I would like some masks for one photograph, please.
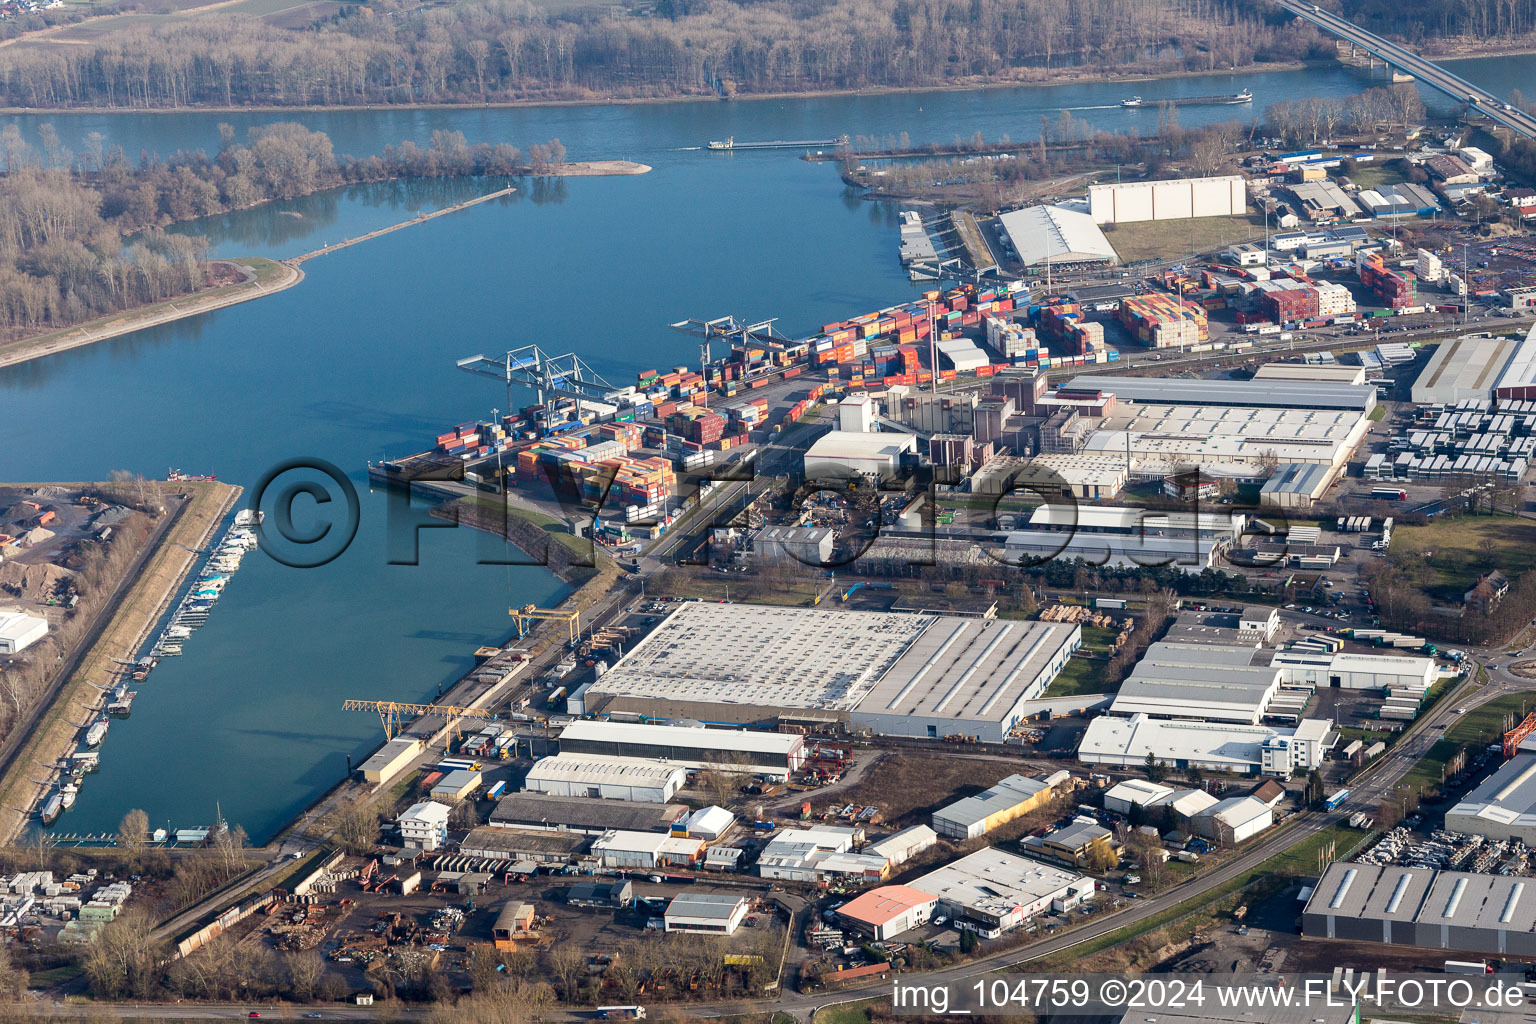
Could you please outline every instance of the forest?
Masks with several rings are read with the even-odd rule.
[[[369,157],[336,156],[328,136],[293,123],[276,123],[251,129],[243,143],[229,125],[220,126],[221,145],[213,157],[202,151],[181,152],[162,160],[143,156],[135,164],[120,147],[107,147],[98,132],[87,136],[78,155],[65,148],[51,125],[40,126],[40,146],[29,145],[14,124],[0,128],[0,160],[6,173],[0,185],[0,330],[7,338],[59,327],[197,291],[206,285],[208,245],[204,239],[162,230],[166,225],[349,184],[409,178],[534,175],[564,161],[565,147],[557,140],[529,147],[528,154],[509,144],[467,144],[462,133],[437,131],[427,149],[408,141]]]
[[[159,27],[122,29],[95,43],[64,46],[16,46],[0,51],[0,103],[31,107],[173,108],[191,106],[397,104],[712,95],[940,85],[958,82],[1041,80],[1065,68],[1104,73],[1197,71],[1332,54],[1333,46],[1309,26],[1277,17],[1271,25],[1238,0],[661,0],[659,17],[575,9],[563,14],[519,0],[405,8],[403,0],[374,0],[340,8],[339,13],[304,30],[279,29],[256,19],[211,14]]]

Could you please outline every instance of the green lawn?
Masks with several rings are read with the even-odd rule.
[[[1382,405],[1378,405],[1369,414],[1368,419],[1372,421],[1379,421],[1385,418],[1387,411],[1386,407]]]
[[[1459,603],[1463,594],[1474,585],[1481,572],[1496,567],[1513,579],[1536,565],[1536,522],[1505,515],[1486,515],[1436,520],[1427,526],[1401,526],[1394,530],[1391,553],[1398,556],[1407,570],[1425,572],[1425,591],[1440,601]]]
[[[1068,660],[1067,664],[1042,695],[1043,699],[1109,692],[1115,689],[1105,681],[1106,662],[1080,657],[1073,657]]]
[[[1385,184],[1399,184],[1403,181],[1402,176],[1382,165],[1366,164],[1358,164],[1354,174],[1349,175],[1350,180],[1364,189],[1373,189]]]
[[[1404,782],[1422,791],[1439,785],[1443,768],[1457,750],[1470,744],[1475,745],[1496,742],[1503,733],[1506,716],[1512,716],[1516,722],[1536,703],[1531,694],[1517,693],[1499,697],[1454,719],[1442,738],[1433,745],[1430,750],[1405,776]]]
[[[1225,216],[1143,222],[1115,225],[1112,229],[1106,228],[1109,241],[1123,262],[1129,263],[1149,259],[1163,259],[1187,256],[1243,241],[1250,241],[1264,236],[1264,222],[1262,216]]]
[[[72,980],[83,973],[83,968],[74,964],[70,964],[42,971],[30,972],[28,984],[28,988],[39,989],[50,988]]]
[[[1115,639],[1119,634],[1118,630],[1111,628],[1084,624],[1081,628],[1082,638],[1082,647],[1103,654],[1108,654]]]
[[[875,999],[864,999],[825,1007],[815,1012],[812,1018],[812,1024],[868,1024],[869,1017],[867,1012],[868,1008],[883,1001],[883,997]]]

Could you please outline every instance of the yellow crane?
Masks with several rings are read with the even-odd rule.
[[[546,620],[563,621],[567,624],[570,643],[574,643],[580,633],[579,612],[550,609],[540,609],[531,603],[521,608],[508,609],[515,621],[519,637],[525,636],[528,626],[528,622],[536,620]]]
[[[459,724],[462,719],[495,720],[496,714],[489,709],[438,704],[417,704],[401,702],[354,699],[346,699],[343,703],[343,711],[371,711],[378,714],[388,739],[393,739],[400,731],[406,721],[421,717],[438,717],[447,719],[447,725],[456,739],[460,736]],[[447,745],[445,734],[445,750]]]

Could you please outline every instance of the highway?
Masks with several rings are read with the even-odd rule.
[[[1503,99],[1472,83],[1455,75],[1408,49],[1391,42],[1311,3],[1294,0],[1278,0],[1281,7],[1301,18],[1334,34],[1461,103],[1469,103],[1494,121],[1527,138],[1536,138],[1536,119],[1519,109],[1507,109]]]

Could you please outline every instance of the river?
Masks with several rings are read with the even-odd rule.
[[[1236,117],[1248,123],[1278,98],[1349,95],[1370,84],[1364,72],[1340,68],[1165,80],[761,101],[526,108],[218,114],[44,114],[13,117],[28,134],[50,121],[69,145],[96,130],[134,155],[216,146],[220,121],[245,128],[287,118],[329,133],[338,153],[369,154],[408,138],[425,145],[437,128],[525,147],[558,136],[572,159],[625,158],[654,166],[646,176],[523,182],[517,194],[307,262],[303,284],[268,298],[0,371],[0,479],[100,479],[118,468],[160,477],[172,466],[247,485],[286,457],[317,456],[343,467],[363,493],[361,529],[344,556],[320,569],[290,569],[258,554],[248,558],[205,626],[143,684],[132,718],[112,725],[101,767],[57,828],[73,832],[114,830],[125,809],[143,807],[154,826],[210,823],[217,809],[260,843],[331,786],[382,737],[376,718],[340,711],[344,697],[423,699],[463,672],[476,645],[506,639],[509,605],[558,601],[565,588],[539,568],[476,565],[484,543],[464,529],[423,532],[419,566],[387,565],[383,499],[366,491],[366,462],[418,450],[446,426],[507,404],[500,386],[456,371],[454,360],[536,342],[552,354],[575,350],[617,385],[644,368],[697,362],[697,344],[664,326],[683,317],[778,317],[787,334],[902,299],[917,291],[897,266],[895,209],[849,195],[830,165],[806,163],[788,152],[700,153],[705,140],[909,135],[915,143],[983,135],[1029,139],[1064,110],[1100,129],[1155,128],[1156,111],[1120,109],[1117,100],[1132,92],[1155,98],[1252,89],[1253,107],[1181,107],[1185,126]],[[294,255],[465,198],[471,183],[425,183],[352,188],[198,223],[222,254]],[[1536,63],[1521,57],[1456,62],[1457,72],[1502,94],[1515,87],[1536,96]]]

